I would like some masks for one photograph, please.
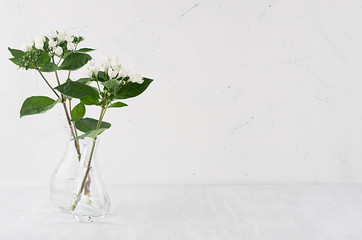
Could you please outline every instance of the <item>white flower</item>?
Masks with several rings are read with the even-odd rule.
[[[110,68],[108,70],[108,75],[110,79],[111,79],[115,78],[118,73],[117,70],[112,70],[114,69]]]
[[[105,60],[107,63],[111,63],[112,61],[112,57],[111,56],[107,56],[106,55]]]
[[[67,45],[67,49],[71,51],[74,51],[75,49],[75,44],[70,42],[68,42]]]
[[[99,71],[99,67],[98,66],[94,66],[95,65],[91,66],[88,66],[87,69],[87,75],[90,77],[94,76],[93,75],[93,73],[96,77],[97,76]]]
[[[92,77],[93,73],[93,69],[87,68],[86,73],[86,74],[88,77]]]
[[[25,43],[23,46],[23,51],[27,51],[31,49],[32,46],[28,43]]]
[[[67,35],[65,38],[65,39],[67,42],[68,43],[72,43],[74,39],[74,37],[70,35]]]
[[[66,37],[66,33],[62,32],[58,32],[57,37],[57,39],[60,41],[58,42],[62,42],[65,41]]]
[[[60,55],[62,55],[63,51],[62,47],[59,46],[54,49],[55,54]]]
[[[46,34],[49,39],[53,39],[57,37],[57,35],[56,31],[51,30],[46,33],[48,34]]]
[[[96,63],[94,59],[93,59],[89,61],[88,64],[88,65],[93,67],[94,65],[95,67],[95,63]]]
[[[123,78],[127,76],[128,76],[129,72],[129,70],[128,69],[124,67],[120,67],[118,76],[119,78]]]
[[[32,45],[34,44],[35,40],[35,38],[30,38],[26,41]]]
[[[141,75],[139,74],[134,74],[132,75],[131,75],[129,80],[132,82],[139,83],[137,84],[141,84],[143,83],[143,79]]]
[[[38,35],[35,39],[34,43],[36,48],[40,50],[42,50],[44,46],[45,36],[43,35]]]
[[[99,69],[99,67],[97,66],[93,66],[93,71],[95,75],[98,75]]]
[[[120,64],[119,58],[116,56],[112,56],[111,59],[111,64],[112,68],[117,68]]]
[[[105,62],[103,62],[101,66],[102,66],[102,67],[105,71],[109,71],[108,70],[112,65],[112,57],[110,56],[106,56],[105,58]]]
[[[52,48],[56,47],[57,43],[57,42],[52,39],[50,39],[49,42],[49,47]]]
[[[106,72],[110,67],[111,66],[110,62],[105,62],[104,63],[103,62],[101,66]]]
[[[87,72],[86,72],[89,77],[92,77],[94,73],[95,76],[97,76],[99,71],[99,67],[95,65],[95,60],[93,59],[88,62],[86,68],[87,66]]]
[[[35,48],[40,49],[38,50],[42,50],[44,46],[44,42],[42,41],[40,40],[42,39],[36,39],[34,45],[35,43]]]
[[[45,36],[42,34],[38,35],[35,39],[35,41],[44,42],[45,40]]]

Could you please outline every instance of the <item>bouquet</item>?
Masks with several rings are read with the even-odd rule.
[[[44,113],[59,105],[63,108],[67,125],[71,134],[73,149],[76,153],[75,161],[77,168],[77,175],[71,183],[71,193],[64,191],[63,196],[67,200],[62,202],[59,207],[64,210],[73,213],[77,220],[89,222],[106,215],[109,209],[109,199],[104,189],[103,184],[94,170],[94,153],[98,136],[111,127],[110,123],[103,121],[108,108],[121,108],[127,106],[122,100],[135,97],[144,92],[153,80],[138,74],[131,74],[127,68],[119,62],[119,57],[106,57],[104,62],[99,64],[91,57],[90,52],[96,50],[91,48],[79,48],[85,38],[81,36],[70,35],[63,31],[50,31],[45,34],[41,34],[34,38],[27,41],[22,50],[8,48],[12,56],[10,60],[21,69],[37,71],[41,79],[49,88],[53,97],[43,96],[32,96],[25,99],[20,110],[20,117]],[[98,118],[85,117],[87,107],[99,107],[99,114]],[[72,79],[72,72],[86,68],[86,77],[78,79]],[[58,71],[66,71],[66,78],[60,79]],[[80,143],[85,140],[88,144]]]

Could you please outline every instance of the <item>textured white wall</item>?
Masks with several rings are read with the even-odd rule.
[[[128,102],[129,108],[109,110],[105,119],[113,124],[111,130],[103,134],[98,157],[106,184],[174,184],[265,183],[362,182],[362,32],[362,3],[358,1],[193,1],[145,1],[81,1],[1,0],[0,15],[1,28],[0,47],[1,85],[0,117],[1,127],[0,154],[0,185],[45,185],[64,149],[64,116],[60,105],[46,114],[19,119],[19,110],[24,99],[32,95],[52,95],[37,74],[29,71],[16,71],[16,67],[8,60],[7,46],[20,48],[27,38],[50,29],[63,29],[71,33],[86,36],[83,46],[98,48],[93,57],[101,61],[105,55],[118,55],[129,68],[155,80],[145,94]],[[96,117],[98,113],[91,111],[91,116]]]

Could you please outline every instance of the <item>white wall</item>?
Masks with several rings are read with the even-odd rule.
[[[144,0],[128,1],[47,1],[1,0],[0,15],[1,28],[0,47],[1,85],[0,118],[2,137],[0,141],[0,185],[46,185],[55,166],[65,148],[64,116],[60,105],[46,114],[19,119],[19,110],[24,99],[32,95],[53,95],[34,71],[18,71],[8,59],[7,47],[20,48],[27,38],[50,29],[63,29],[73,34],[81,34],[87,38],[82,46],[98,48],[93,57],[101,61],[105,55],[118,55],[129,68],[155,80],[144,95],[126,102],[131,107],[107,112],[106,120],[113,124],[111,130],[103,134],[98,157],[106,184],[197,184],[362,182],[362,27],[362,3],[358,1],[230,1],[148,1]]]

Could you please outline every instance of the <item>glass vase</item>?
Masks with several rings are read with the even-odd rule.
[[[75,218],[80,222],[92,222],[97,220],[107,215],[109,211],[110,205],[110,200],[105,188],[104,184],[101,178],[100,178],[97,166],[97,147],[99,144],[99,140],[91,138],[86,138],[86,153],[82,157],[79,167],[78,174],[76,181],[73,195],[72,212]]]
[[[59,208],[65,212],[71,213],[71,208],[73,197],[73,193],[76,180],[78,172],[81,155],[81,151],[85,149],[85,141],[81,140],[74,140],[70,130],[69,126],[65,126],[69,135],[65,151],[63,156],[58,163],[51,177],[49,188],[50,199],[55,206]]]

